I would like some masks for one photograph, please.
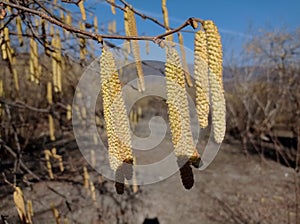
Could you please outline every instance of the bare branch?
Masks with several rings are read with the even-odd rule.
[[[173,29],[168,32],[155,36],[129,36],[113,35],[99,34],[79,29],[75,27],[66,24],[48,15],[43,12],[25,7],[23,6],[11,3],[3,2],[4,5],[12,7],[20,10],[26,12],[36,15],[68,31],[86,36],[101,43],[103,38],[104,39],[113,39],[134,40],[145,40],[152,41],[156,43],[159,43],[165,37],[181,30],[190,24],[193,28],[193,21],[194,21],[198,22],[203,20],[192,18],[187,19],[182,25],[175,29]]]

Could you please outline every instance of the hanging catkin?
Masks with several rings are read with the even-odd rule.
[[[181,33],[179,31],[178,36],[180,46],[181,56],[183,57],[181,57],[183,65],[183,68],[186,80],[189,87],[192,87],[193,85],[189,70],[186,58],[186,54],[183,41],[183,37]]]
[[[116,15],[114,14],[116,14],[115,5],[114,7],[115,1],[116,0],[109,0],[111,3],[111,10],[112,14]]]
[[[81,61],[85,61],[86,59],[87,52],[86,39],[84,37],[80,37],[79,39],[80,51],[80,59]],[[85,30],[85,26],[81,21],[79,25],[79,26],[81,30]]]
[[[80,0],[78,4],[78,6],[80,10],[82,16],[82,20],[85,21],[86,19],[86,14],[84,6],[84,0]]]
[[[4,50],[5,52],[3,55],[3,59],[8,59],[10,69],[13,75],[13,78],[15,86],[16,91],[19,91],[19,82],[18,75],[15,64],[16,62],[15,53],[13,48],[11,47],[10,42],[9,30],[6,26],[3,31],[4,35],[3,40],[4,38],[4,43],[5,47],[1,50]]]
[[[164,19],[164,24],[166,28],[167,33],[169,30],[170,32],[169,21],[168,14],[168,10],[166,4],[166,0],[162,0],[162,11]],[[166,38],[167,41],[173,41],[173,37],[172,35],[168,35]]]
[[[66,24],[71,26],[72,24],[72,17],[70,12],[67,12],[66,16],[65,21]],[[69,38],[70,34],[70,32],[68,31],[66,31],[66,38]]]
[[[19,45],[22,46],[23,46],[23,38],[22,34],[23,36],[22,29],[22,24],[21,17],[19,16],[17,17],[16,18],[16,24],[18,37]]]
[[[7,59],[6,44],[4,37],[4,32],[0,32],[0,37],[1,49],[2,59],[5,60]]]
[[[41,67],[39,63],[38,46],[37,42],[32,38],[30,38],[30,74],[30,81],[35,82],[36,84],[40,84],[39,83],[41,72]]]
[[[56,49],[57,55],[56,53],[57,69],[57,85],[58,86],[54,87],[55,92],[61,92],[62,90],[62,63],[61,48],[62,48],[61,44],[61,40],[60,35],[58,30],[56,33]]]
[[[3,81],[4,80],[0,79],[0,97],[3,97],[4,96]],[[0,116],[2,116],[3,112],[3,108],[1,103],[0,105]]]
[[[55,140],[55,133],[54,135],[55,130],[53,118],[51,113],[49,113],[48,116],[49,126],[49,130],[50,140],[53,141]],[[49,105],[51,106],[53,104],[52,93],[52,84],[53,83],[49,82],[47,84],[47,100]]]
[[[208,56],[209,76],[209,81],[211,97],[212,113],[212,119],[214,138],[217,143],[222,143],[225,134],[226,124],[226,111],[224,93],[222,79],[222,50],[221,39],[220,35],[216,26],[213,21],[203,21],[203,27],[206,33],[207,45]]]
[[[61,92],[62,90],[62,65],[61,46],[61,42],[59,32],[58,30],[53,36],[51,44],[54,49],[54,50],[52,53],[52,74],[53,80],[54,92]]]
[[[126,10],[124,12],[124,24],[125,34],[126,36],[130,36],[128,22],[128,14]],[[131,53],[130,40],[124,40],[124,49],[127,54],[130,54]]]
[[[98,19],[97,16],[94,16],[94,21],[93,19],[94,27],[94,31],[95,33],[99,33],[98,23]]]
[[[209,94],[208,71],[208,61],[207,54],[206,35],[203,30],[198,30],[195,35],[194,46],[194,74],[196,86],[196,109],[199,123],[201,128],[206,128],[208,124],[209,106]]]
[[[139,44],[137,40],[132,40],[131,43],[132,43],[133,53],[136,65],[137,72],[139,80],[138,83],[138,88],[141,92],[145,91],[144,75],[142,67],[142,64],[140,56],[140,49]],[[128,32],[129,33],[125,35],[132,36],[138,36],[138,35],[135,18],[134,13],[132,9],[126,6],[124,12],[124,17],[125,21],[127,20]],[[126,29],[126,22],[125,24],[125,31]]]
[[[22,192],[21,188],[17,187],[15,187],[15,190],[13,194],[13,198],[15,205],[16,206],[19,217],[22,223],[28,223],[27,213],[26,212],[24,200],[23,196],[23,192]]]
[[[193,185],[193,178],[192,170],[187,168],[184,164],[198,166],[200,161],[200,157],[196,149],[193,141],[190,123],[190,117],[189,112],[187,95],[185,87],[185,80],[179,54],[174,48],[168,47],[167,50],[167,58],[165,68],[166,79],[167,95],[167,100],[169,119],[170,127],[172,136],[172,140],[174,147],[174,151],[176,156],[178,160],[178,164],[180,168],[183,185],[188,189]]]
[[[104,116],[106,127],[108,140],[109,154],[109,160],[111,168],[115,171],[116,183],[116,188],[118,193],[122,193],[121,189],[124,184],[124,177],[127,179],[131,179],[132,175],[132,169],[131,165],[133,162],[133,157],[131,149],[131,143],[130,128],[125,105],[122,95],[120,82],[113,55],[109,50],[103,48],[103,50],[100,61],[100,71],[103,102]]]

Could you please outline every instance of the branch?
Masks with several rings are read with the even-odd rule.
[[[162,23],[156,19],[141,13],[136,10],[129,4],[124,0],[120,0],[120,2],[121,2],[126,6],[130,8],[134,13],[144,19],[146,19],[150,20],[160,26],[166,29],[166,26]],[[108,2],[110,4],[116,6],[114,7],[121,8],[119,7],[118,7],[114,4],[108,0],[105,1]],[[124,7],[122,10],[124,11]]]
[[[38,176],[31,171],[23,162],[24,161],[20,160],[20,164],[21,168],[22,168],[29,174],[34,178],[39,181],[41,180]],[[0,138],[0,143],[11,155],[12,156],[16,159],[17,157],[17,155],[10,147],[6,145],[4,141]]]
[[[22,102],[18,102],[14,103],[15,102],[10,102],[4,99],[5,98],[0,98],[0,106],[1,104],[6,105],[10,107],[13,107],[21,109],[26,109],[37,112],[44,113],[48,113],[50,112],[50,108],[44,109],[40,108],[36,108],[26,104]]]
[[[195,29],[194,25],[196,21],[197,22],[202,21],[202,20],[194,18],[190,18],[185,21],[181,26],[175,29],[170,30],[170,31],[160,35],[154,36],[129,36],[113,35],[99,34],[79,29],[75,27],[66,24],[40,11],[32,9],[19,5],[11,3],[6,2],[2,2],[4,5],[12,7],[20,10],[26,12],[36,15],[66,30],[74,33],[81,34],[99,42],[102,43],[102,39],[113,39],[134,40],[143,40],[154,41],[152,42],[158,43],[167,36],[179,31],[189,25],[191,25]]]
[[[70,3],[78,5],[78,3],[82,0],[73,1],[75,0],[62,0],[62,2],[66,3]]]

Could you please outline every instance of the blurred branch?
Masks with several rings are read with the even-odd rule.
[[[24,164],[22,160],[18,161],[20,162],[20,167],[22,168],[35,179],[40,181],[41,179],[35,174]],[[11,148],[7,145],[6,145],[4,141],[0,138],[0,144],[4,147],[7,152],[16,159],[17,157],[17,155],[12,148]]]

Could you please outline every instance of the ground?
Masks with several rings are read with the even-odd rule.
[[[54,181],[46,180],[22,187],[25,199],[32,199],[34,214],[33,219],[35,223],[55,223],[51,207],[57,208],[61,215],[61,221],[65,216],[70,223],[143,223],[145,218],[157,218],[161,224],[177,223],[295,223],[295,194],[294,173],[292,169],[283,166],[273,161],[263,160],[258,155],[245,155],[238,144],[223,143],[217,157],[209,167],[203,171],[194,170],[195,180],[195,185],[189,192],[183,188],[178,173],[167,179],[158,183],[141,187],[135,195],[126,191],[124,195],[117,195],[114,191],[112,182],[99,177],[96,173],[90,170],[90,175],[96,189],[96,204],[92,201],[90,193],[83,186],[82,175],[68,167],[69,171],[57,177]],[[0,214],[10,223],[17,223],[17,213],[13,202],[12,189],[7,185],[1,185],[1,195]],[[72,158],[73,167],[79,167],[79,163],[84,163],[79,150],[73,150],[68,153]]]

